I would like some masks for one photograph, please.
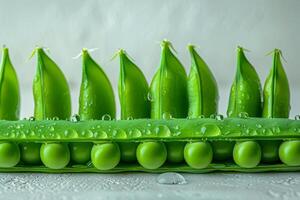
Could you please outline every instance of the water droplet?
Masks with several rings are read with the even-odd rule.
[[[108,114],[106,114],[102,116],[102,120],[109,121],[111,120],[111,116]]]
[[[70,130],[65,130],[64,135],[66,136],[64,137],[71,138],[77,138],[78,137],[78,133],[74,130],[68,129]]]
[[[95,132],[94,135],[95,138],[102,138],[103,139],[108,137],[106,132],[104,131],[98,131],[100,132]]]
[[[215,117],[216,120],[223,120],[224,118],[225,117],[221,114],[217,114]]]
[[[127,120],[133,120],[133,118],[134,117],[131,116],[127,117]]]
[[[205,118],[205,116],[204,115],[200,115],[200,116],[197,117],[201,119]]]
[[[172,172],[168,172],[160,174],[157,178],[157,182],[160,184],[174,185],[181,184],[187,184],[187,182],[183,176],[181,174]]]
[[[80,116],[78,114],[74,114],[71,118],[71,121],[74,122],[79,122],[80,120]]]
[[[201,127],[200,132],[204,135],[215,136],[219,136],[221,133],[221,131],[217,125],[213,124],[205,124]]]
[[[36,117],[32,116],[31,117],[30,116],[28,120],[31,121],[35,121],[35,118]]]
[[[131,132],[131,136],[136,138],[141,137],[142,134],[140,130],[138,129],[133,129]]]
[[[113,130],[113,135],[114,137],[119,139],[123,139],[127,138],[127,134],[124,130],[120,129],[118,130]]]
[[[81,136],[86,137],[88,138],[93,137],[93,132],[89,130],[85,130],[81,132]]]
[[[147,97],[147,99],[151,102],[153,102],[153,98],[151,92],[148,92]]]
[[[49,129],[52,133],[55,129],[53,126],[50,126]]]
[[[166,120],[171,119],[172,119],[172,115],[170,113],[166,112],[164,112],[162,116],[162,118]]]
[[[159,126],[155,128],[155,133],[158,135],[156,136],[163,137],[167,137],[171,136],[171,132],[169,128],[165,125],[160,125],[162,126]]]
[[[257,129],[258,128],[262,128],[262,125],[260,124],[256,124]]]
[[[296,120],[300,120],[300,115],[295,115],[294,119]]]
[[[58,117],[54,117],[51,119],[55,121],[56,119],[56,121],[60,119]]]
[[[245,119],[249,117],[248,113],[246,112],[240,112],[238,115],[239,117]]]

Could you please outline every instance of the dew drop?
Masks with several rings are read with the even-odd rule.
[[[153,102],[153,98],[151,92],[148,92],[147,97],[147,99],[151,102]]]
[[[108,114],[106,114],[102,116],[102,120],[109,121],[112,119],[110,115]]]
[[[31,117],[30,116],[28,120],[31,121],[35,121],[35,118],[36,117],[32,116]]]
[[[262,128],[262,125],[260,124],[256,124],[257,129],[258,128]]]
[[[215,117],[216,120],[223,120],[224,118],[225,117],[221,114],[217,114]]]
[[[66,136],[64,137],[71,138],[77,138],[78,137],[78,133],[74,130],[68,129],[70,130],[65,130],[64,135]]]
[[[52,120],[56,121],[60,119],[58,117],[54,117],[53,116]]]
[[[50,126],[49,129],[52,133],[55,129],[53,126]]]
[[[294,119],[296,120],[300,120],[300,115],[295,115]]]
[[[127,134],[124,130],[120,129],[118,130],[113,130],[113,135],[114,137],[119,139],[123,139],[127,138]]]
[[[101,131],[99,132],[95,132],[94,135],[95,138],[99,138],[103,139],[108,137],[106,132],[105,131]]]
[[[155,133],[158,135],[156,136],[163,137],[167,137],[171,136],[171,132],[169,128],[165,125],[160,125],[162,126],[159,126],[155,128]]]
[[[240,112],[238,115],[239,117],[245,119],[249,117],[248,113],[246,112]]]
[[[166,112],[164,112],[162,116],[162,118],[166,120],[171,119],[172,119],[172,115],[170,113]]]
[[[181,174],[173,172],[168,172],[160,174],[157,178],[157,182],[160,184],[174,185],[187,184],[187,181],[185,179]]]
[[[133,118],[134,117],[131,116],[127,117],[127,120],[133,120]]]
[[[132,137],[136,138],[141,137],[142,134],[140,130],[138,129],[133,129],[131,132]]]
[[[216,136],[221,135],[221,131],[217,125],[213,124],[205,124],[200,128],[200,132],[204,135],[211,136]]]
[[[74,122],[79,122],[80,120],[80,116],[78,114],[74,114],[71,118],[71,121]]]

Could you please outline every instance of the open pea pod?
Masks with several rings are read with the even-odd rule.
[[[254,68],[251,64],[246,57],[244,53],[244,49],[241,47],[237,47],[237,68],[234,82],[232,84],[229,98],[229,102],[227,112],[228,117],[238,117],[241,113],[245,113],[251,117],[261,117],[262,108],[261,91],[261,86],[259,77]]]
[[[115,104],[115,100],[113,90],[110,82],[106,74],[96,62],[91,57],[86,49],[82,49],[82,80],[80,89],[79,104],[79,111],[80,119],[83,120],[98,119],[102,119],[102,117],[107,116],[110,118],[115,118],[116,111]]]
[[[19,83],[16,72],[11,62],[8,48],[4,47],[2,51],[2,57],[0,69],[0,119],[11,120],[17,120],[19,119],[20,111],[20,98]]]
[[[172,117],[175,118],[182,118],[187,116],[188,109],[187,86],[187,78],[185,70],[183,66],[173,53],[171,49],[172,49],[172,44],[168,41],[164,40],[161,44],[162,48],[161,55],[160,65],[152,80],[150,87],[151,111],[151,118],[157,119],[168,118]]]
[[[64,75],[60,69],[57,65],[45,52],[43,48],[37,48],[33,51],[35,51],[37,58],[37,62],[36,73],[34,77],[33,85],[34,107],[34,116],[36,120],[43,120],[49,118],[69,119],[71,114],[71,100],[69,87],[66,79]]]
[[[282,65],[280,57],[281,57],[281,52],[279,49],[275,49],[273,55],[273,64],[269,74],[265,82],[263,93],[263,109],[262,116],[270,118],[288,118],[290,110],[290,92],[288,80],[284,69]]]
[[[189,109],[188,115],[190,118],[201,117],[199,116],[209,117],[213,114],[217,114],[218,110],[218,105],[219,95],[218,90],[217,83],[211,71],[205,62],[196,51],[194,45],[189,45],[188,48],[190,53],[191,59],[191,66],[190,73],[188,77],[187,84],[188,89]]]

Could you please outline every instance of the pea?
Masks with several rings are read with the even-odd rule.
[[[279,146],[281,142],[279,141],[269,141],[265,140],[267,141],[261,141],[259,142],[261,147],[262,153],[262,162],[271,163],[271,162],[275,162],[279,160],[278,154]]]
[[[279,148],[279,157],[281,161],[285,164],[289,166],[300,166],[300,142],[299,140],[295,140],[293,141],[286,141],[281,144]]]
[[[40,149],[41,145],[40,143],[21,143],[20,146],[21,156],[21,160],[25,163],[31,165],[36,165],[41,163],[40,153]]]
[[[142,118],[150,118],[150,102],[147,97],[149,91],[149,87],[146,79],[144,75],[140,69],[133,62],[129,57],[124,49],[119,50],[120,64],[120,74],[118,86],[119,98],[121,106],[121,119],[127,119],[131,118],[135,119]]]
[[[236,164],[244,168],[252,168],[258,165],[261,159],[261,148],[260,146],[257,142],[253,141],[247,141],[243,142],[239,142],[235,144],[233,151],[233,158]]]
[[[288,118],[290,110],[290,92],[288,80],[284,69],[281,62],[280,55],[281,57],[281,52],[279,49],[275,49],[273,55],[274,53],[273,60],[273,65],[269,74],[265,82],[263,94],[264,100],[263,107],[263,111],[262,116],[268,118]]]
[[[168,41],[164,40],[161,45],[162,47],[161,55],[160,66],[153,78],[150,87],[150,91],[149,98],[151,102],[151,118],[158,119],[162,119],[166,116],[170,116],[174,118],[182,118],[187,117],[188,106],[187,89],[187,78],[185,70],[183,66],[173,53],[171,52],[172,44]]]
[[[40,156],[43,163],[46,167],[53,169],[61,169],[65,167],[66,167],[70,160],[70,152],[67,144],[63,143],[50,143],[48,144],[42,144],[41,148],[40,149]]]
[[[15,70],[12,64],[9,56],[9,52],[8,48],[4,47],[3,49],[2,60],[0,67],[0,119],[11,120],[17,120],[19,119],[20,109],[20,95],[18,78]]]
[[[0,143],[0,167],[2,168],[6,168],[13,167],[19,163],[20,159],[20,151],[18,145],[14,143],[10,142],[4,142]]]
[[[69,119],[71,114],[71,99],[69,87],[66,79],[64,75],[55,62],[50,58],[46,54],[43,49],[38,47],[34,51],[37,55],[37,68],[33,83],[34,107],[34,115],[35,119],[40,120],[50,118]]]
[[[140,165],[147,169],[156,169],[162,166],[165,162],[167,158],[167,150],[163,142],[143,142],[138,145],[136,153],[137,159]]]
[[[233,149],[235,143],[234,142],[226,141],[213,141],[211,143],[213,150],[213,157],[215,161],[227,161],[232,159],[232,155]]]
[[[218,90],[217,83],[211,71],[205,62],[196,51],[194,45],[189,45],[188,48],[190,53],[191,59],[191,67],[189,75],[187,80],[188,96],[189,107],[188,114],[189,118],[195,118],[201,116],[209,117],[209,116],[218,112],[218,108],[219,94]]]
[[[195,142],[186,144],[184,150],[184,158],[187,164],[191,167],[197,169],[202,169],[208,167],[208,166],[211,162],[213,158],[213,151],[211,145],[207,142]]]
[[[91,154],[91,159],[93,164],[97,169],[102,170],[107,170],[112,169],[117,166],[120,161],[120,157],[121,157],[119,146],[115,143],[106,143],[102,144],[95,144],[92,149]]]
[[[238,117],[242,113],[247,113],[249,117],[260,117],[262,108],[261,93],[261,87],[259,78],[254,68],[245,56],[244,51],[242,47],[237,47],[237,69],[234,81],[231,88],[228,107],[227,112],[228,117]]]
[[[120,142],[122,143],[118,143],[118,144],[120,148],[121,157],[121,161],[126,162],[132,162],[136,161],[136,151],[138,144],[139,143],[133,142]]]
[[[74,142],[69,144],[70,149],[70,153],[71,159],[74,163],[83,164],[87,163],[90,159],[91,151],[92,147],[92,143],[88,142]]]
[[[82,79],[80,88],[79,103],[79,114],[81,120],[102,119],[103,116],[108,115],[112,118],[115,118],[115,112],[116,112],[114,95],[112,87],[110,82],[107,76],[100,66],[95,62],[86,49],[82,49]]]
[[[167,150],[167,161],[171,163],[180,163],[185,160],[184,159],[183,152],[184,152],[185,142],[169,142],[165,143]]]

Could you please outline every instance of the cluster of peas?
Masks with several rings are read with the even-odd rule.
[[[92,163],[97,169],[104,170],[112,169],[122,162],[137,162],[146,169],[157,169],[165,163],[181,163],[186,162],[191,168],[200,169],[208,167],[211,162],[228,161],[232,160],[241,167],[252,168],[258,165],[261,161],[267,163],[275,163],[280,160],[290,166],[300,166],[300,141],[296,140],[282,142],[270,140],[260,141],[246,140],[242,142],[226,141],[209,141],[187,142],[182,141],[166,142],[155,141],[115,142],[103,142],[94,144],[89,142],[77,142],[59,143],[49,142],[41,144],[32,142],[16,144],[12,142],[4,142],[0,144],[0,167],[12,167],[21,162],[28,165],[38,165],[42,162],[47,168],[58,169],[66,167],[69,163],[76,164],[85,164]],[[217,113],[219,98],[217,84],[213,75],[208,66],[196,51],[193,45],[188,46],[191,57],[191,65],[190,74],[187,76],[183,66],[173,53],[170,41],[163,41],[160,66],[149,86],[142,72],[133,62],[123,49],[118,52],[120,59],[120,75],[118,89],[121,108],[121,120],[147,118],[167,120],[165,118],[187,118],[208,117]],[[259,78],[255,70],[245,56],[242,48],[238,46],[237,55],[237,72],[231,88],[229,103],[227,113],[228,117],[237,117],[242,113],[246,113],[250,117],[281,118],[288,118],[290,107],[290,95],[288,81],[280,60],[281,51],[274,50],[273,66],[264,86],[263,97]],[[42,48],[35,48],[38,60],[37,69],[33,83],[33,90],[35,107],[34,112],[35,120],[44,120],[49,118],[70,119],[71,111],[71,100],[68,84],[62,72],[53,60],[49,58]],[[82,78],[79,101],[79,112],[80,120],[100,120],[104,116],[115,118],[116,112],[114,94],[110,81],[102,69],[90,56],[87,50],[82,49]],[[18,80],[8,54],[8,49],[4,47],[1,67],[0,88],[0,119],[9,120],[19,120],[20,98]]]

